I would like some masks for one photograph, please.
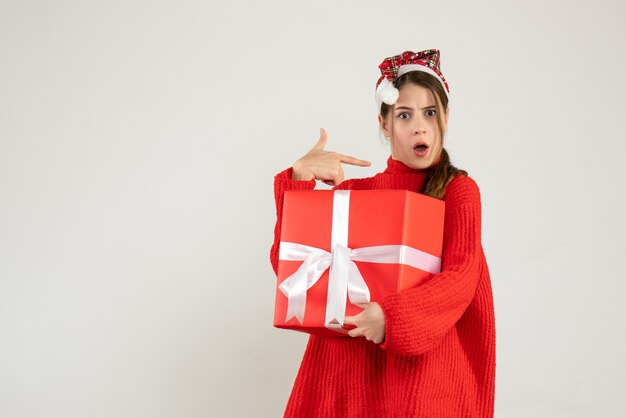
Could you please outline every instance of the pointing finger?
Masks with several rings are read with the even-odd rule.
[[[337,156],[340,160],[343,163],[364,167],[370,166],[371,162],[364,160],[359,159],[354,157],[341,154],[337,154]]]

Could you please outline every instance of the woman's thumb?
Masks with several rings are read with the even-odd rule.
[[[318,141],[314,147],[314,149],[322,150],[325,148],[327,140],[327,136],[326,132],[324,128],[320,128],[320,137]]]

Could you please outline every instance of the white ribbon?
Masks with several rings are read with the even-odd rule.
[[[370,302],[370,292],[355,262],[356,261],[379,263],[404,264],[435,274],[439,273],[441,268],[441,259],[435,256],[405,245],[393,245],[375,246],[352,249],[347,247],[349,215],[349,190],[334,191],[333,208],[333,220],[331,232],[331,253],[323,249],[300,244],[280,241],[279,260],[304,261],[297,271],[280,283],[279,288],[288,299],[288,305],[285,323],[294,317],[302,324],[306,307],[306,292],[316,283],[326,270],[330,268],[325,323],[325,327],[341,331],[344,322],[347,301],[346,295],[353,304]]]

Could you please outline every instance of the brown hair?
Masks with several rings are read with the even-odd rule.
[[[394,82],[394,86],[399,90],[405,83],[410,83],[427,88],[432,92],[436,100],[437,120],[441,136],[442,146],[442,151],[441,160],[436,164],[430,167],[422,189],[418,192],[438,199],[443,199],[447,185],[458,174],[468,175],[466,171],[457,168],[451,164],[449,156],[443,145],[443,132],[442,109],[448,110],[448,98],[440,82],[433,76],[422,71],[410,71],[397,78]],[[382,103],[380,114],[384,118],[386,118],[393,106]]]

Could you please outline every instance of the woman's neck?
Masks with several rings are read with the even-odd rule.
[[[398,160],[393,159],[393,156],[388,157],[386,170],[385,168],[384,173],[391,174],[400,174],[407,173],[405,174],[414,173],[414,174],[419,173],[426,174],[430,172],[432,166],[427,168],[421,169],[416,169],[408,166],[404,163]]]

